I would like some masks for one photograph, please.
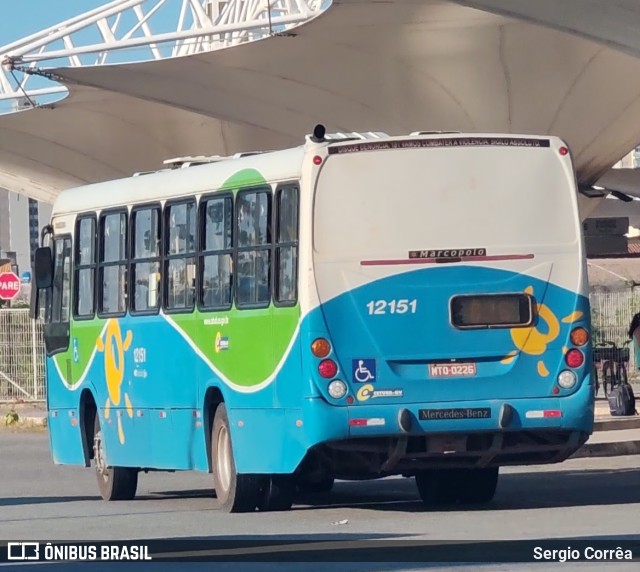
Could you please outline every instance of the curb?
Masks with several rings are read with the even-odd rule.
[[[596,419],[594,423],[594,431],[602,431],[621,430],[636,429],[640,428],[640,416],[630,416],[628,417]]]
[[[604,443],[585,444],[575,453],[568,459],[596,457],[606,457],[632,455],[640,454],[640,441],[637,440],[633,441],[627,441]]]
[[[16,422],[9,424],[5,424],[3,423],[0,429],[31,428],[37,427],[40,428],[47,428],[47,417],[42,417],[20,416]]]

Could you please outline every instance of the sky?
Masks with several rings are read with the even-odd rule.
[[[2,51],[2,47],[91,10],[112,3],[113,0],[0,0],[0,57],[14,50]],[[183,0],[166,0],[161,9],[154,13],[148,23],[155,34],[175,30]],[[118,63],[147,60],[152,57],[148,47],[135,47],[109,53],[106,63]],[[77,32],[73,36],[74,46],[89,45],[101,40],[97,27],[93,26]],[[130,9],[122,20],[116,36],[121,37],[138,22]],[[28,82],[28,90],[47,88],[53,85],[48,80],[31,75]],[[48,68],[71,65],[68,59],[49,60],[40,61],[40,67]],[[79,56],[84,65],[95,65],[98,55],[94,53]],[[13,103],[8,100],[0,100],[0,114],[11,110]],[[47,51],[58,50],[65,48],[61,39],[47,46]],[[59,95],[41,97],[37,103],[44,104],[59,100]],[[146,0],[142,7],[146,14],[159,0]],[[164,56],[171,55],[172,44],[163,44],[160,49]],[[10,82],[22,81],[22,75],[16,71],[16,79],[8,78]],[[115,22],[115,16],[109,18],[110,26]],[[138,30],[135,35],[140,35],[143,30]],[[192,21],[188,19],[187,26]]]
[[[77,15],[98,6],[105,4],[109,0],[0,0],[0,47],[11,42]]]

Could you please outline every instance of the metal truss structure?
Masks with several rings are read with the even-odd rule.
[[[65,96],[68,90],[46,72],[47,68],[93,66],[165,59],[207,52],[281,34],[321,13],[330,5],[331,0],[114,0],[100,7],[0,48],[0,113],[22,110],[49,103]]]

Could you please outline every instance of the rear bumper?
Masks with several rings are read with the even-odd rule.
[[[532,399],[497,400],[387,405],[361,405],[344,408],[334,408],[330,415],[335,423],[336,409],[347,409],[339,414],[349,427],[342,436],[330,439],[311,447],[307,457],[313,457],[314,464],[323,466],[325,471],[339,478],[364,478],[397,474],[411,475],[418,471],[432,468],[479,467],[557,463],[565,460],[584,444],[593,430],[594,416],[593,387],[587,382],[571,396]],[[465,410],[484,410],[482,417],[464,418],[451,418],[436,415],[436,419],[420,420],[420,409],[433,411],[462,410],[458,415],[470,415]],[[511,412],[507,424],[503,413],[507,405]],[[553,411],[552,417],[542,417],[544,411]]]
[[[418,403],[391,405],[360,405],[348,407],[349,437],[359,437],[398,433],[444,433],[510,431],[554,429],[579,432],[589,434],[593,431],[594,419],[594,399],[593,386],[586,381],[574,394],[567,396],[530,399],[510,399],[469,401]],[[427,411],[426,418],[421,419],[421,411]],[[510,409],[510,414],[505,418],[504,409]],[[546,410],[548,417],[544,417]]]

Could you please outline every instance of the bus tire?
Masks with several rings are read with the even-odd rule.
[[[257,505],[258,510],[263,511],[285,511],[291,508],[296,490],[296,484],[292,477],[288,475],[274,475],[270,478],[264,479],[262,488]]]
[[[211,443],[214,487],[220,508],[227,513],[253,512],[257,505],[262,487],[260,476],[238,474],[236,471],[227,411],[224,403],[220,403],[216,409],[212,428]]]
[[[490,502],[494,497],[497,487],[499,472],[499,467],[490,467],[492,468],[461,469],[457,478],[458,486],[457,495],[459,502],[469,504]]]
[[[441,506],[455,503],[456,499],[456,479],[452,478],[454,476],[452,470],[441,469],[439,470],[426,470],[418,472],[415,476],[415,480],[418,491],[423,504],[429,507]]]
[[[98,414],[96,414],[94,424],[94,457],[98,486],[102,499],[106,501],[129,500],[135,498],[138,482],[138,470],[134,468],[122,467],[108,467],[107,464],[104,443]]]
[[[330,478],[325,478],[319,481],[311,482],[305,481],[298,483],[298,491],[303,494],[315,494],[326,493],[330,492],[333,488],[335,482],[334,478],[328,477]]]

